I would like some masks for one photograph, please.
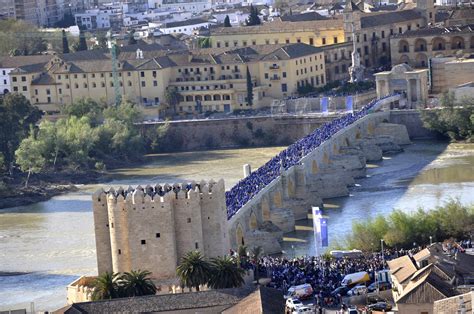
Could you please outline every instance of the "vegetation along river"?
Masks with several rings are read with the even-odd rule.
[[[78,191],[55,197],[48,201],[25,206],[0,210],[0,310],[19,308],[30,308],[30,302],[34,302],[35,310],[53,310],[66,304],[66,285],[81,275],[96,274],[96,264],[91,194],[99,185],[84,185]],[[401,154],[384,157],[383,161],[369,165],[366,178],[357,181],[358,186],[352,188],[350,196],[325,201],[326,212],[329,217],[329,233],[330,241],[350,231],[353,220],[364,220],[379,213],[388,214],[395,208],[411,211],[421,206],[427,209],[440,205],[449,198],[459,198],[462,203],[474,203],[474,144],[449,144],[431,141],[416,141]],[[249,162],[253,168],[260,166],[279,151],[281,147],[261,148],[205,151],[147,156],[147,162],[140,167],[131,169],[121,169],[110,173],[110,179],[102,185],[131,185],[195,180],[224,178],[228,189],[242,177],[242,165]],[[312,235],[307,221],[301,221],[297,231],[286,236],[284,247],[287,254],[314,254]]]

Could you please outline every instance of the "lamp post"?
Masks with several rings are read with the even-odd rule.
[[[431,235],[429,236],[430,242],[430,247],[432,244],[432,236]]]
[[[384,252],[383,245],[384,241],[383,239],[379,240],[381,241],[381,246],[382,260],[382,265],[384,265]]]

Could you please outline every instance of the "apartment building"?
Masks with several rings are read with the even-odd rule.
[[[46,61],[17,67],[9,73],[13,92],[21,93],[42,110],[51,114],[56,113],[60,107],[82,98],[87,97],[111,103],[115,100],[114,84],[119,84],[122,96],[145,106],[160,105],[160,110],[171,110],[176,113],[214,111],[223,111],[227,112],[238,109],[254,109],[268,106],[273,100],[296,94],[298,87],[308,84],[319,87],[326,83],[323,51],[319,48],[300,43],[295,44],[261,45],[238,48],[205,49],[185,51],[168,51],[157,45],[133,45],[121,48],[118,57],[118,81],[114,80],[111,58],[107,51],[94,50],[54,56]],[[176,90],[179,95],[179,104],[172,108],[165,103],[167,90]],[[249,70],[253,88],[253,104],[247,98],[247,69]]]
[[[339,18],[334,19],[305,21],[280,21],[268,22],[258,26],[228,27],[224,27],[211,30],[211,43],[213,48],[242,47],[253,45],[287,44],[296,43],[301,43],[313,46],[322,46],[344,42],[343,20]]]

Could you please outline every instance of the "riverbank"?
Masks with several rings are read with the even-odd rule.
[[[25,178],[20,174],[15,174],[13,179],[12,179],[0,189],[0,209],[11,208],[11,207],[24,206],[48,200],[55,196],[68,192],[78,191],[77,185],[82,184],[91,184],[99,182],[104,175],[104,173],[93,171],[76,173],[63,172],[36,174],[31,177],[28,187],[23,186]]]

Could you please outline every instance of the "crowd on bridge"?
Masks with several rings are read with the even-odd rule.
[[[383,98],[372,101],[357,112],[347,114],[343,116],[325,124],[308,135],[295,142],[248,176],[240,181],[226,193],[226,202],[228,219],[234,216],[240,208],[241,208],[251,199],[270,183],[280,175],[282,171],[300,163],[301,159],[314,150],[336,133],[351,124],[365,116],[374,109],[385,99],[394,95],[388,95]]]

